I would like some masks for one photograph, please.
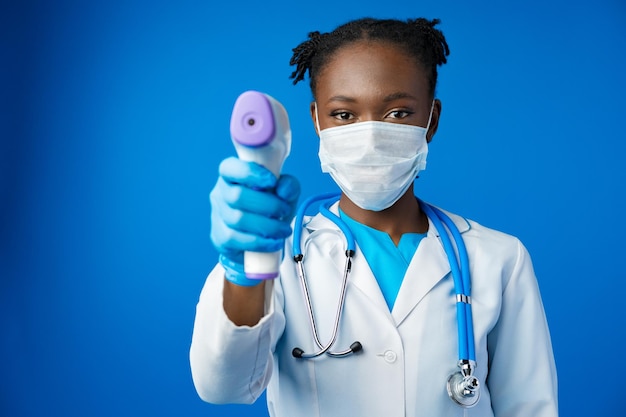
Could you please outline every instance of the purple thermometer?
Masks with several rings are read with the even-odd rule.
[[[256,91],[248,91],[241,94],[236,101],[232,113],[230,125],[231,138],[238,155],[241,160],[256,162],[269,170],[278,178],[284,162],[290,151],[291,141],[291,132],[287,112],[279,102],[270,96]],[[278,252],[244,252],[244,270],[248,279],[272,279],[278,276],[282,253]]]
[[[266,145],[270,143],[274,137],[275,127],[272,105],[268,97],[261,93],[254,91],[248,91],[239,96],[233,110],[230,127],[232,139],[239,144],[248,147],[257,147]]]

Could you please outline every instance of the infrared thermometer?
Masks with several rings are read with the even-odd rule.
[[[231,116],[230,129],[232,141],[238,156],[241,160],[254,162],[265,167],[278,178],[285,160],[290,153],[291,141],[291,132],[287,113],[282,104],[267,94],[256,91],[246,91],[237,98]],[[244,252],[244,271],[247,279],[272,279],[278,276],[283,250],[275,252]]]

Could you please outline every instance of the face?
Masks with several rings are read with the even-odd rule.
[[[381,121],[427,127],[432,102],[428,89],[428,80],[422,66],[398,47],[391,44],[374,41],[360,41],[340,48],[317,76],[317,84],[315,95],[318,108],[319,125],[322,129],[365,121]],[[429,143],[437,129],[442,104],[436,99],[433,109],[432,118],[427,138]],[[311,114],[315,125],[316,122],[315,103],[311,103]]]

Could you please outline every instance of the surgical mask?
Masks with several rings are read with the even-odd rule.
[[[319,155],[322,171],[329,174],[348,198],[363,210],[380,211],[391,206],[406,192],[417,176],[418,172],[425,169],[428,146],[426,136],[431,120],[433,107],[432,104],[427,128],[411,125],[374,121],[359,122],[321,130],[317,121],[320,138]]]

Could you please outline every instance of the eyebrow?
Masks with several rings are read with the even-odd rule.
[[[347,102],[353,103],[356,102],[356,99],[346,96],[340,95],[339,95],[331,97],[328,101],[329,103],[334,101]]]
[[[399,99],[405,99],[418,100],[414,96],[408,93],[404,92],[397,92],[387,96],[384,98],[384,102],[388,102],[393,101]]]
[[[408,93],[404,92],[398,92],[387,95],[383,99],[384,102],[389,102],[400,99],[405,99],[418,100],[414,96]],[[328,101],[329,103],[335,101],[353,103],[357,101],[355,98],[347,96],[341,95],[331,97]]]

